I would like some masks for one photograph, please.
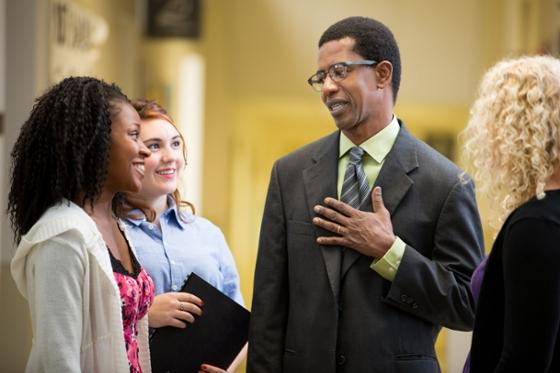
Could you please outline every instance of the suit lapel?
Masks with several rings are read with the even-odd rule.
[[[401,123],[401,129],[393,148],[388,155],[377,179],[375,185],[383,187],[383,201],[390,214],[393,215],[400,202],[414,182],[408,175],[412,171],[419,167],[418,163],[416,147],[416,141]],[[372,209],[370,200],[370,209]]]
[[[313,157],[314,164],[303,170],[303,178],[306,194],[309,212],[311,217],[316,216],[313,207],[318,204],[323,204],[323,200],[328,196],[336,198],[337,194],[336,186],[337,178],[338,152],[339,132],[337,131],[325,139],[326,141]],[[340,280],[341,251],[339,246],[334,246],[320,245],[329,281],[334,297],[338,300]],[[321,228],[315,226],[316,236],[329,236],[333,234]]]
[[[401,128],[394,145],[386,158],[374,186],[381,186],[383,191],[383,201],[392,217],[401,201],[412,185],[414,181],[407,175],[413,170],[417,168],[418,164],[415,140],[406,129],[400,120]],[[345,275],[348,270],[361,254],[353,250],[345,250],[343,264],[341,272],[341,278]],[[371,197],[365,200],[360,209],[364,211],[373,211]]]

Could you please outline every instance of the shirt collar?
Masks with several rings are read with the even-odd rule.
[[[376,134],[361,144],[359,146],[378,163],[381,163],[390,151],[395,141],[400,129],[397,117],[393,115],[391,122],[384,128]],[[339,158],[342,158],[355,144],[341,131],[339,143]]]
[[[166,224],[167,223],[172,223],[179,227],[179,228],[184,229],[184,225],[186,224],[185,220],[189,221],[188,220],[188,213],[182,211],[178,208],[176,203],[173,197],[170,194],[167,198],[168,209],[161,214],[160,221],[164,220]],[[137,227],[146,222],[147,221],[143,213],[140,209],[134,209],[130,211],[134,215],[142,216],[140,218],[136,219],[130,217],[126,219],[128,222]]]
[[[167,223],[172,223],[176,224],[179,228],[184,229],[184,226],[186,217],[186,213],[178,208],[177,204],[172,196],[168,196],[168,204],[169,208],[164,212],[160,218],[160,220],[163,218],[167,220]]]

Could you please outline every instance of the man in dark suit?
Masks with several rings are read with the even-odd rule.
[[[318,71],[308,81],[319,92],[337,127],[337,131],[278,160],[273,167],[262,224],[255,277],[249,345],[248,372],[308,372],[319,373],[342,372],[439,372],[433,344],[442,326],[468,331],[473,325],[473,302],[469,288],[470,275],[483,256],[481,228],[472,182],[450,161],[411,135],[392,112],[400,82],[400,59],[398,47],[390,29],[370,18],[352,17],[338,22],[327,29],[319,41]]]

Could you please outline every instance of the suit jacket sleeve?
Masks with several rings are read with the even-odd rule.
[[[251,320],[249,335],[248,372],[282,372],[282,364],[288,301],[288,287],[286,241],[286,225],[278,174],[278,162],[273,166],[261,227],[259,246],[255,273]]]
[[[469,285],[471,274],[483,257],[483,249],[482,230],[474,193],[473,181],[466,182],[459,179],[451,188],[441,208],[433,234],[433,247],[428,253],[424,247],[423,252],[407,243],[406,249],[395,277],[391,284],[386,300],[398,308],[437,325],[459,330],[471,330],[474,322],[474,304]],[[401,237],[406,243],[407,237]]]

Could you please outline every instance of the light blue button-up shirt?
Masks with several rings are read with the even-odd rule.
[[[142,265],[153,279],[156,295],[166,292],[179,291],[189,275],[193,272],[214,286],[239,304],[243,305],[243,300],[240,288],[239,277],[232,254],[220,229],[208,220],[177,208],[172,198],[168,198],[168,202],[170,206],[160,217],[161,230],[157,225],[149,222],[145,219],[126,219],[128,233],[136,250],[138,259]],[[135,214],[142,215],[141,210],[133,210]]]

